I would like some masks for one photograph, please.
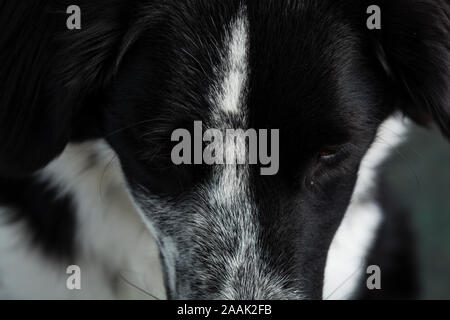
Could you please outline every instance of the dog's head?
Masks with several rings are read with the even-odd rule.
[[[149,227],[158,240],[164,264],[169,297],[177,298],[320,298],[327,251],[352,196],[361,160],[373,141],[381,122],[398,109],[422,124],[434,120],[446,136],[450,136],[450,97],[449,6],[446,1],[418,0],[377,1],[381,11],[381,30],[370,30],[366,24],[370,3],[365,1],[278,1],[208,1],[116,1],[102,4],[80,1],[82,30],[66,30],[67,3],[26,5],[7,4],[1,13],[10,17],[7,25],[0,25],[7,35],[0,40],[0,174],[11,177],[28,174],[42,167],[59,154],[68,142],[98,137],[104,137],[119,156],[130,189]],[[173,132],[181,127],[192,136],[192,155],[205,147],[194,130],[194,121],[201,121],[204,129],[225,133],[226,129],[259,130],[257,138],[269,140],[269,149],[280,157],[273,175],[262,175],[263,160],[255,164],[174,164],[172,157],[175,145]],[[244,139],[215,141],[216,150],[246,156],[252,148]],[[280,130],[272,141],[270,129]],[[267,154],[259,144],[258,157]],[[24,27],[24,18],[35,17]]]

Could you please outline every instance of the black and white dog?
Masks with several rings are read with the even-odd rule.
[[[376,168],[405,135],[408,117],[422,124],[434,121],[445,135],[450,138],[450,6],[447,0],[119,0],[100,1],[30,0],[0,0],[0,298],[135,298],[212,299],[328,299],[370,297],[374,295],[359,289],[365,283],[366,263],[378,264],[385,276],[383,261],[392,258],[388,264],[407,275],[410,256],[398,243],[410,242],[398,209],[379,205],[389,194],[384,188],[377,192]],[[173,145],[171,134],[178,128],[192,129],[194,121],[201,121],[206,128],[279,129],[279,173],[269,176],[259,175],[261,165],[174,165],[170,156]],[[414,284],[399,280],[394,283],[383,282],[382,290],[390,297],[407,297]],[[81,269],[81,290],[66,289],[66,268],[75,264]],[[81,9],[81,30],[68,30],[66,9],[74,3]],[[381,10],[381,29],[369,30],[367,8],[376,4]],[[382,260],[372,260],[368,252],[386,253]],[[246,144],[236,144],[237,151],[246,154]],[[396,236],[398,241],[382,245]]]

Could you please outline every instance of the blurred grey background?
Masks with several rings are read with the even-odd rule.
[[[385,166],[383,173],[395,194],[408,208],[411,214],[412,225],[416,234],[418,263],[423,294],[421,298],[426,299],[450,299],[450,143],[441,136],[437,129],[427,130],[414,125],[408,138],[392,155]]]

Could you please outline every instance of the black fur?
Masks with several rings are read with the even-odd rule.
[[[30,231],[23,240],[26,245],[37,246],[46,256],[54,261],[61,262],[66,262],[75,256],[76,252],[75,242],[76,218],[71,197],[67,195],[63,196],[56,187],[51,185],[44,181],[35,178],[13,179],[1,179],[0,180],[0,203],[12,209],[7,213],[6,222],[12,226],[19,222],[25,222],[25,225]]]
[[[422,124],[434,119],[446,136],[450,137],[450,97],[449,4],[445,0],[313,1],[248,0],[134,1],[77,1],[83,13],[83,28],[79,31],[66,30],[65,10],[72,2],[63,0],[38,0],[22,1],[2,0],[0,5],[0,175],[16,188],[3,202],[13,197],[20,208],[18,214],[29,222],[31,229],[39,230],[46,248],[52,252],[72,251],[72,244],[64,238],[73,235],[73,228],[63,236],[65,245],[52,248],[53,238],[46,238],[46,231],[62,224],[52,216],[32,213],[48,207],[61,206],[68,212],[68,198],[55,205],[49,195],[43,195],[43,202],[29,207],[17,203],[27,198],[27,185],[33,185],[30,175],[60,154],[68,142],[101,137],[106,139],[118,155],[131,189],[136,192],[143,187],[154,195],[171,199],[179,208],[197,195],[198,187],[212,176],[211,167],[173,167],[167,155],[171,148],[170,135],[175,128],[191,128],[194,120],[206,121],[211,105],[208,95],[226,40],[225,28],[245,3],[249,22],[249,75],[247,108],[250,128],[281,128],[280,173],[273,177],[260,177],[254,167],[251,172],[252,195],[256,200],[261,231],[259,240],[267,265],[281,274],[302,274],[302,280],[291,278],[284,289],[301,288],[307,298],[320,298],[326,253],[351,197],[361,159],[373,140],[379,124],[398,109]],[[226,280],[216,273],[205,255],[210,249],[207,237],[220,236],[204,226],[193,226],[198,243],[191,244],[193,235],[182,230],[192,217],[150,216],[166,236],[177,238],[182,257],[176,264],[179,277],[178,292],[169,293],[175,298],[182,290],[185,297],[194,298],[214,297]],[[366,29],[366,7],[377,3],[382,9],[383,24],[381,32]],[[319,152],[343,145],[333,162],[322,162],[318,156]],[[208,283],[190,279],[202,272],[214,280]],[[237,127],[241,123],[230,121],[230,127]]]

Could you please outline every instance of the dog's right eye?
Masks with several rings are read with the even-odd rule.
[[[170,162],[163,159],[154,159],[147,167],[147,173],[152,181],[148,187],[156,194],[174,195],[178,194],[182,192],[187,188],[189,179],[187,173],[186,175],[182,169],[175,166]]]
[[[158,195],[172,196],[176,196],[191,189],[194,184],[194,180],[196,176],[196,170],[199,169],[188,165],[176,165],[171,161],[170,157],[160,156],[162,157],[156,156],[146,163],[146,171],[150,181],[147,187],[154,193]]]

